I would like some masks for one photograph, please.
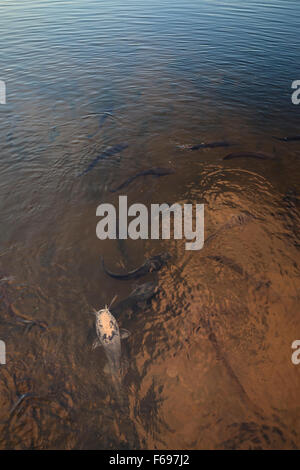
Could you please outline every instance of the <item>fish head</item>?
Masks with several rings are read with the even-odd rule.
[[[171,259],[171,257],[170,253],[166,252],[164,252],[159,255],[159,259],[160,259],[162,263],[165,263]]]
[[[106,308],[100,310],[95,313],[96,317],[96,330],[99,338],[102,344],[109,343],[113,342],[114,338],[120,338],[120,334],[119,329],[117,322],[115,318],[109,310],[107,306]]]
[[[164,252],[149,259],[148,263],[149,263],[150,268],[150,272],[159,270],[162,266],[164,266],[171,257],[169,253],[168,252]]]

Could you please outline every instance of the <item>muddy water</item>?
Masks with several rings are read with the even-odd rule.
[[[293,448],[300,447],[300,367],[291,363],[291,343],[300,336],[299,305],[300,142],[280,142],[273,138],[299,134],[299,108],[291,103],[291,82],[300,78],[298,58],[298,36],[300,8],[297,1],[246,2],[192,1],[185,5],[175,1],[126,2],[62,1],[0,3],[1,78],[7,82],[7,105],[0,105],[0,208],[1,212],[0,259],[1,281],[0,339],[6,342],[7,364],[0,366],[0,447],[23,449],[111,449]],[[104,201],[117,205],[119,193],[109,192],[133,173],[152,167],[174,168],[175,174],[158,178],[147,176],[137,179],[125,189],[129,203],[205,203],[205,239],[212,235],[201,251],[186,252],[183,240],[99,241],[96,236],[96,207]],[[118,323],[133,333],[123,344],[124,375],[122,403],[117,399],[102,349],[90,350],[95,336],[92,309],[102,307],[118,293],[118,300],[125,299],[136,285],[154,280],[158,290],[151,300],[118,312]],[[101,254],[111,271],[135,268],[147,257],[166,250],[173,256],[166,267],[137,281],[117,281],[104,274],[100,261]],[[129,147],[98,162],[90,172],[79,176],[102,151],[125,142]],[[222,160],[229,152],[260,152],[275,157],[272,161],[246,158]],[[224,140],[235,144],[230,148],[213,148],[194,151],[177,147]],[[242,215],[243,224],[228,223]]]

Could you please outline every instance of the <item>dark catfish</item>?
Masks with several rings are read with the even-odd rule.
[[[105,272],[109,276],[117,279],[124,280],[135,279],[147,274],[147,273],[157,271],[161,269],[166,263],[170,258],[170,254],[166,252],[161,254],[154,256],[148,259],[139,267],[133,270],[123,274],[121,273],[114,273],[108,270],[105,266],[103,256],[102,259],[102,265]]]
[[[234,228],[238,226],[242,226],[246,224],[255,220],[263,220],[259,218],[259,217],[245,211],[246,212],[242,213],[232,216],[227,223],[223,224],[216,232],[210,235],[206,238],[204,242],[204,246],[205,246],[222,232],[226,230]]]
[[[122,183],[116,188],[111,190],[111,192],[115,192],[126,187],[133,181],[139,177],[143,176],[147,176],[149,175],[157,177],[169,175],[175,173],[175,170],[166,168],[162,168],[158,167],[157,168],[153,168],[144,170],[130,177]]]
[[[208,339],[213,347],[216,354],[217,359],[223,364],[224,368],[235,387],[241,398],[246,405],[248,409],[251,409],[257,415],[260,411],[259,407],[251,401],[243,385],[238,376],[234,370],[228,357],[226,353],[226,348],[224,348],[217,337],[216,333],[216,329],[210,322],[208,315],[206,315],[206,318],[203,318],[203,312],[199,311],[200,324],[206,333]]]
[[[128,147],[128,143],[121,143],[123,144],[118,144],[105,150],[93,160],[87,168],[81,173],[77,176],[82,176],[84,175],[93,169],[99,161],[108,157],[116,154],[119,153]]]
[[[88,137],[89,138],[90,138],[94,137],[103,126],[108,117],[111,115],[111,111],[104,112],[99,118],[98,124],[98,128],[93,134],[89,134]]]
[[[137,306],[145,303],[155,296],[158,290],[157,283],[153,282],[146,282],[146,283],[136,286],[134,290],[130,293],[128,297],[118,302],[115,306],[111,308],[113,314],[118,315],[122,314],[127,310],[135,310]]]
[[[275,157],[271,155],[253,152],[235,152],[237,153],[233,153],[226,155],[227,156],[223,157],[223,160],[229,160],[239,158],[250,158],[264,160],[273,160],[277,159]]]
[[[220,226],[218,230],[207,237],[204,242],[204,248],[206,248],[209,243],[213,240],[220,234],[225,231],[236,227],[245,225],[250,222],[256,220],[263,220],[256,216],[246,211],[246,212],[235,215],[230,218],[228,222]],[[193,256],[191,252],[178,270],[178,273],[181,274],[184,270]]]
[[[247,279],[248,277],[248,273],[246,273],[242,267],[236,263],[231,259],[224,256],[207,256],[208,259],[211,259],[221,264],[228,266],[228,267],[242,276],[245,275]]]
[[[286,142],[299,141],[300,139],[300,135],[294,135],[296,136],[292,136],[278,137],[274,136],[275,139],[281,141]]]
[[[269,287],[270,285],[270,281],[259,281],[259,282],[238,264],[233,260],[232,259],[225,256],[220,256],[216,255],[218,256],[207,256],[207,258],[215,261],[223,265],[228,267],[233,271],[244,277],[246,280],[254,282],[255,285],[257,290],[263,287]]]
[[[180,146],[179,147],[181,148],[191,150],[197,150],[209,148],[228,147],[232,145],[232,143],[225,141],[216,141],[218,142],[204,143],[199,143],[199,144],[184,146],[186,145]]]
[[[2,277],[0,285],[0,296],[7,312],[16,322],[24,324],[26,326],[25,331],[29,331],[34,325],[44,330],[48,329],[48,325],[46,322],[38,320],[30,319],[21,314],[11,301],[8,294],[7,289],[8,283],[12,279],[9,277]]]
[[[23,394],[22,394],[18,399],[13,406],[10,411],[10,417],[16,410],[16,409],[20,407],[23,402],[30,398],[33,398],[38,396],[34,393],[28,392]]]

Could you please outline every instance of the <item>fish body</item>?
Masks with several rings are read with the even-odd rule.
[[[118,144],[105,150],[93,160],[87,168],[81,173],[77,176],[82,176],[89,172],[90,171],[96,166],[99,161],[108,157],[116,154],[119,153],[128,147],[128,143],[121,143],[123,144]]]
[[[232,143],[225,141],[219,141],[217,142],[205,143],[203,142],[198,144],[192,145],[179,145],[178,147],[182,149],[186,149],[194,151],[195,150],[197,150],[209,148],[228,147],[232,145]]]
[[[33,397],[37,397],[38,396],[34,393],[28,392],[23,394],[18,398],[18,399],[13,406],[10,411],[10,415],[11,417],[16,410],[16,409],[20,407],[23,402],[28,399]]]
[[[7,284],[11,281],[11,277],[2,277],[0,280],[0,296],[7,311],[12,318],[16,321],[25,325],[26,325],[25,332],[28,332],[33,326],[37,326],[43,330],[47,330],[48,326],[47,322],[27,318],[21,314],[18,310],[10,300],[7,293],[5,288]]]
[[[110,368],[113,374],[118,374],[120,370],[121,350],[121,344],[119,327],[115,318],[111,313],[108,308],[105,308],[96,313],[96,331],[98,339],[98,344],[97,343],[93,346],[95,347],[100,343],[103,347],[109,363]]]
[[[223,157],[223,160],[229,160],[239,158],[248,158],[264,160],[275,160],[275,156],[260,153],[252,152],[235,152],[237,153],[233,153],[226,155],[227,156]]]
[[[105,273],[111,277],[121,280],[128,280],[138,278],[148,273],[160,270],[162,266],[166,264],[166,263],[170,258],[170,254],[166,252],[161,254],[154,256],[148,259],[139,267],[133,270],[123,274],[121,273],[114,273],[108,270],[105,266],[103,258],[102,259],[102,265]]]
[[[96,325],[97,339],[94,341],[92,349],[94,349],[101,345],[103,348],[108,361],[108,364],[116,394],[120,405],[124,405],[124,399],[122,391],[122,376],[121,353],[121,338],[127,338],[130,334],[130,332],[124,329],[120,330],[117,322],[107,306],[105,308],[95,312],[96,318]]]
[[[141,284],[136,286],[129,296],[129,298],[136,302],[142,301],[146,301],[153,297],[157,291],[158,287],[156,282],[145,282],[147,283]]]
[[[293,136],[277,137],[274,136],[275,139],[281,141],[285,142],[300,141],[300,135],[297,135]]]
[[[139,285],[130,293],[128,297],[122,300],[115,305],[112,309],[113,313],[119,315],[126,311],[130,310],[134,310],[137,306],[147,302],[157,293],[158,289],[157,283],[153,282],[146,282],[146,283]]]
[[[136,312],[137,307],[142,308],[143,304],[147,302],[153,297],[155,296],[159,289],[157,282],[147,282],[136,286],[129,295],[129,296],[122,300],[117,303],[111,307],[111,313],[113,316],[118,318],[121,314],[124,319],[124,312],[130,312],[129,315],[130,317],[135,310]],[[88,336],[88,341],[90,341],[93,335],[94,331],[90,328]],[[98,347],[101,343],[99,343],[99,338],[97,335],[97,341],[95,341],[94,347]]]
[[[234,271],[241,275],[242,277],[244,274],[247,279],[249,276],[240,265],[237,264],[232,260],[231,259],[224,256],[207,256],[207,258],[215,261],[221,264],[228,266]]]
[[[163,176],[169,175],[175,173],[175,169],[156,167],[158,168],[153,168],[144,170],[130,177],[122,183],[116,188],[111,190],[111,192],[115,192],[126,187],[133,181],[139,177],[143,176],[147,176],[149,175],[158,177]]]
[[[205,239],[204,244],[205,245],[206,245],[219,235],[221,233],[226,230],[234,228],[238,226],[243,226],[250,222],[257,220],[261,220],[259,217],[245,211],[246,212],[242,213],[232,216],[230,220],[226,223],[221,226],[216,232],[210,235]]]
[[[258,290],[262,288],[263,287],[270,287],[270,281],[261,281],[257,282],[257,280],[246,271],[239,265],[232,260],[232,259],[225,256],[207,256],[207,258],[215,261],[225,266],[228,266],[231,270],[236,272],[240,275],[244,277],[244,279],[251,281],[255,284],[256,290]]]
[[[98,124],[98,128],[97,131],[92,134],[90,134],[89,133],[88,138],[90,138],[94,137],[103,126],[105,122],[110,115],[110,112],[106,112],[100,116]]]

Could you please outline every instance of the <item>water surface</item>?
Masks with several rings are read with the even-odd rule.
[[[30,1],[0,1],[0,77],[7,85],[7,105],[0,105],[0,261],[1,277],[13,275],[14,280],[1,282],[0,338],[7,343],[7,364],[0,366],[0,447],[24,449],[110,449],[295,448],[300,446],[300,369],[291,363],[291,343],[299,337],[299,242],[300,144],[280,142],[273,137],[299,134],[299,107],[291,104],[291,81],[300,79],[299,52],[300,6],[298,0],[244,1],[194,0],[187,2],[165,0],[95,1]],[[149,176],[135,180],[126,190],[129,203],[205,203],[205,237],[218,233],[202,250],[191,254],[185,250],[184,240],[99,241],[96,236],[96,208],[103,201],[118,205],[118,193],[109,192],[133,173],[152,167],[174,168],[174,175],[156,179]],[[105,357],[102,350],[91,351],[94,332],[92,309],[107,305],[116,293],[121,300],[133,290],[136,281],[122,282],[108,278],[101,269],[100,256],[104,254],[107,265],[114,271],[138,266],[149,256],[168,250],[173,257],[165,269],[136,282],[155,280],[160,290],[150,303],[119,314],[118,322],[133,333],[124,345],[125,372],[123,380],[125,403],[118,404],[109,375],[104,373]],[[271,161],[248,159],[222,160],[229,151],[261,152],[277,157]],[[223,140],[234,143],[233,149],[215,148],[191,152],[178,146]],[[102,151],[127,142],[128,148],[99,161],[91,171],[79,177]],[[232,217],[250,213],[253,217],[244,224],[218,232]],[[48,324],[47,330],[36,326],[28,330],[18,315]],[[37,394],[23,399],[14,410],[20,396],[27,393]]]

